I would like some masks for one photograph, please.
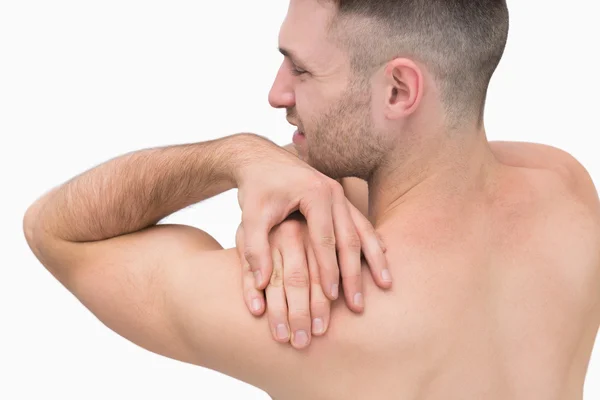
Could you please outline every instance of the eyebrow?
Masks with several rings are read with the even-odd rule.
[[[303,62],[295,55],[293,51],[285,48],[279,47],[278,48],[279,52],[283,55],[288,58],[295,64],[306,66],[306,63]]]

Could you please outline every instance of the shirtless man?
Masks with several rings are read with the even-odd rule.
[[[268,98],[274,107],[287,108],[289,121],[300,128],[294,139],[300,159],[257,135],[243,134],[208,142],[139,151],[109,161],[52,190],[29,207],[23,225],[29,245],[40,261],[108,327],[150,351],[220,371],[263,389],[277,399],[581,399],[585,375],[600,320],[600,210],[597,192],[586,170],[571,156],[557,148],[531,143],[488,142],[482,120],[487,84],[501,57],[507,36],[508,14],[503,0],[365,1],[292,0],[280,33],[280,47],[286,56]],[[224,249],[207,234],[192,227],[154,224],[172,212],[237,186],[243,217],[244,258],[235,249]],[[288,329],[292,329],[292,345],[277,343],[278,315],[257,319],[245,309],[258,299],[260,313],[265,311],[261,289],[281,306],[286,295],[292,304],[307,304],[306,271],[311,273],[310,295],[333,300],[326,334],[315,339],[296,332],[293,319],[291,305]],[[306,235],[305,252],[285,260],[286,246],[298,245],[293,238]],[[363,210],[387,247],[384,261],[375,236],[353,206]],[[357,254],[361,246],[372,272],[358,279]],[[240,268],[246,277],[261,271],[256,288],[247,282],[242,297]],[[334,247],[338,249],[343,297],[334,294],[338,276]],[[306,216],[308,229],[301,220],[282,221],[297,208]],[[336,179],[355,177],[367,182],[343,180],[350,206],[345,200]],[[383,279],[388,268],[394,279],[392,287]],[[278,281],[282,273],[285,290]],[[300,317],[308,319],[306,307]]]

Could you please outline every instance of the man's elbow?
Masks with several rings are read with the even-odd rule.
[[[22,227],[25,238],[29,246],[33,250],[36,235],[35,234],[38,218],[38,209],[39,207],[37,203],[35,203],[26,210],[23,219]]]
[[[42,206],[41,199],[39,199],[29,207],[24,214],[22,226],[25,239],[31,250],[40,262],[45,265],[44,262],[44,254],[43,249],[48,236],[41,224],[40,215]]]

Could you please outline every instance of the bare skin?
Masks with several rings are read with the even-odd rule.
[[[363,286],[370,305],[358,319],[338,301],[333,304],[329,331],[325,340],[314,341],[308,356],[326,353],[327,367],[313,375],[308,369],[304,371],[301,385],[283,390],[275,399],[370,399],[461,399],[470,398],[505,399],[582,399],[585,376],[600,321],[600,209],[596,190],[584,169],[564,152],[545,145],[510,142],[491,142],[491,149],[502,165],[497,175],[475,195],[440,207],[437,200],[403,203],[385,223],[377,228],[387,244],[390,269],[398,279],[392,291],[379,292],[368,276]],[[345,183],[346,195],[360,203],[368,195],[365,182],[353,180]]]
[[[31,249],[46,268],[107,326],[141,347],[165,356],[216,370],[261,388],[276,399],[581,399],[585,375],[600,320],[600,209],[597,192],[586,170],[567,153],[547,146],[521,143],[487,142],[483,125],[475,112],[451,130],[445,124],[445,108],[435,78],[423,64],[398,56],[380,67],[363,85],[352,85],[348,56],[325,36],[325,26],[335,9],[311,0],[292,0],[280,37],[281,47],[294,52],[310,72],[298,76],[290,70],[297,67],[287,56],[278,73],[268,99],[273,107],[286,108],[288,120],[304,133],[297,147],[305,166],[281,149],[256,141],[227,141],[154,151],[111,161],[47,194],[31,206],[24,219],[24,231]],[[384,264],[375,245],[378,240],[365,229],[361,238],[362,251],[371,252],[370,272],[357,279],[358,246],[350,212],[331,218],[307,217],[309,224],[347,222],[339,244],[351,254],[343,287],[364,295],[363,313],[348,306],[352,297],[342,291],[332,305],[327,332],[302,350],[273,340],[273,328],[266,317],[255,318],[248,310],[240,271],[250,263],[254,271],[263,270],[268,240],[261,240],[243,260],[236,248],[225,249],[200,229],[181,225],[153,225],[167,214],[236,186],[244,193],[241,209],[261,212],[277,203],[280,223],[300,198],[309,206],[345,205],[344,195],[357,201],[387,246]],[[332,275],[322,283],[324,296],[337,276],[333,261],[332,234],[312,234],[312,243],[328,246],[321,259],[331,261],[324,272]],[[345,186],[345,194],[333,179],[358,174],[369,177],[368,201]],[[395,282],[389,289],[379,281],[387,263]],[[258,287],[278,283],[265,272]],[[293,278],[295,285],[307,283]]]
[[[545,146],[492,142],[495,155],[505,164],[492,189],[453,205],[436,208],[436,201],[403,204],[385,224],[377,227],[388,247],[387,254],[392,273],[399,278],[390,292],[377,292],[367,276],[364,288],[370,305],[358,320],[336,302],[332,309],[328,345],[315,341],[313,352],[328,352],[331,372],[319,371],[312,386],[318,390],[279,398],[434,399],[581,399],[585,374],[600,321],[600,210],[593,185],[582,171],[570,170],[566,175],[554,167],[563,163],[564,154],[551,152]],[[331,387],[335,380],[335,392],[325,397],[320,390]]]
[[[331,302],[322,291],[320,273],[312,244],[305,225],[301,227],[293,220],[306,221],[301,213],[295,213],[269,233],[269,243],[276,253],[273,257],[278,259],[278,268],[271,276],[271,282],[264,291],[256,288],[254,284],[255,280],[249,264],[245,264],[241,271],[243,296],[249,311],[256,316],[260,316],[267,312],[273,339],[282,343],[290,342],[296,349],[302,349],[310,345],[310,335],[320,336],[325,334],[330,323]],[[341,184],[345,197],[358,215],[353,218],[359,231],[373,230],[366,218],[368,214],[368,187],[366,182],[357,178],[343,178],[336,180]],[[236,246],[240,259],[245,260],[244,251],[246,242],[243,224],[240,224],[236,233]],[[374,276],[378,276],[381,289],[391,287],[391,273],[385,276],[376,268],[369,268]],[[283,148],[298,158],[298,151],[291,143]],[[299,331],[308,332],[303,342],[294,333]],[[361,312],[362,308],[353,307],[353,301],[347,301],[349,308],[356,312]],[[385,252],[385,245],[379,237],[381,249]],[[343,290],[348,300],[354,297]]]
[[[245,307],[241,291],[240,259],[235,248],[224,250],[210,235],[191,227],[160,225],[147,230],[89,244],[69,243],[37,235],[25,228],[31,246],[41,262],[107,326],[146,349],[176,359],[217,370],[256,386],[278,399],[454,399],[475,398],[498,399],[581,399],[584,378],[600,320],[600,211],[596,190],[584,169],[566,153],[548,146],[497,142],[490,145],[503,167],[477,192],[440,207],[433,195],[430,201],[404,202],[384,223],[376,227],[386,243],[389,268],[397,278],[391,290],[379,291],[370,275],[365,272],[363,286],[368,305],[360,316],[345,306],[343,296],[333,302],[328,332],[302,351],[272,340],[267,318],[253,318]],[[43,202],[33,206],[26,218],[26,228],[44,207]],[[364,185],[351,185],[351,196],[364,196]]]

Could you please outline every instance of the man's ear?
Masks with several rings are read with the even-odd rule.
[[[385,101],[384,110],[386,118],[393,120],[405,118],[413,113],[419,105],[423,96],[423,75],[420,67],[414,62],[405,58],[397,58],[387,63],[384,71],[385,87]]]

